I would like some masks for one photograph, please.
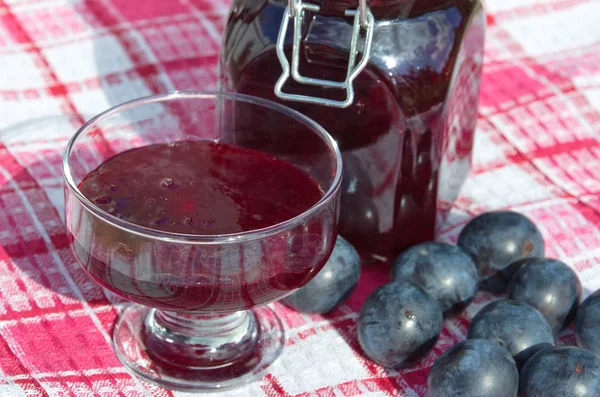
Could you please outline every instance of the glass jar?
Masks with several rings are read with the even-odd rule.
[[[365,260],[391,260],[406,247],[434,238],[436,214],[443,216],[453,203],[469,170],[476,122],[484,42],[485,18],[481,3],[475,0],[373,0],[363,6],[354,0],[294,0],[291,9],[285,0],[234,0],[227,24],[221,57],[220,82],[224,90],[257,96],[284,103],[318,122],[336,139],[343,154],[344,176],[341,198],[340,233],[355,245]],[[284,129],[287,125],[274,121],[255,128]],[[301,142],[289,142],[289,150],[312,150]],[[251,115],[236,115],[248,126]],[[292,55],[296,55],[297,73],[283,73],[295,68]],[[356,61],[349,60],[354,45]]]

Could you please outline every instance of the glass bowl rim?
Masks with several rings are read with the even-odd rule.
[[[145,96],[128,101],[110,108],[102,112],[90,119],[78,129],[68,142],[62,160],[62,173],[67,188],[85,209],[95,216],[121,230],[147,238],[175,243],[208,244],[225,244],[238,243],[260,239],[292,229],[299,226],[318,214],[328,206],[336,197],[341,184],[343,168],[341,152],[336,142],[326,130],[313,120],[299,112],[285,106],[266,99],[235,93],[213,92],[175,91],[170,93]],[[265,107],[286,115],[302,123],[317,133],[328,146],[335,156],[336,170],[335,175],[328,189],[321,199],[307,210],[293,218],[264,228],[235,233],[214,235],[202,235],[178,233],[161,231],[135,224],[109,214],[98,207],[82,194],[74,180],[69,163],[69,157],[78,138],[99,122],[117,113],[141,105],[179,99],[206,99],[219,97],[228,100],[248,103]]]

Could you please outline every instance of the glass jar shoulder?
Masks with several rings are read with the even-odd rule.
[[[384,76],[400,76],[412,74],[416,70],[430,70],[441,72],[445,65],[452,61],[452,55],[456,52],[473,16],[482,8],[480,2],[471,0],[437,1],[425,1],[442,4],[436,7],[432,5],[429,11],[421,9],[412,12],[407,6],[410,2],[396,1],[405,5],[390,19],[389,10],[383,18],[376,18],[372,50],[370,56],[370,65],[380,69]],[[263,0],[235,0],[232,6],[226,30],[222,54],[224,62],[229,63],[235,62],[237,66],[242,68],[266,52],[274,51],[286,5],[286,0],[267,1]],[[351,40],[352,28],[351,19],[306,12],[303,29],[303,55],[307,61],[315,66],[325,63],[329,66],[342,65],[346,62]],[[292,26],[286,34],[285,47],[291,46],[292,38]]]

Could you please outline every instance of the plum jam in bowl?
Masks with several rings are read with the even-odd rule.
[[[331,253],[337,236],[342,161],[336,142],[315,122],[293,110],[266,100],[238,94],[176,93],[141,98],[107,110],[86,123],[69,142],[63,159],[66,217],[72,251],[84,270],[100,285],[135,304],[122,311],[113,332],[114,351],[127,369],[138,377],[170,389],[199,392],[230,389],[256,380],[278,356],[282,349],[284,336],[281,322],[267,304],[282,298],[309,282],[324,265]]]

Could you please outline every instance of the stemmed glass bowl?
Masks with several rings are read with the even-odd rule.
[[[283,326],[275,313],[266,305],[289,294],[309,281],[322,267],[331,253],[336,238],[339,207],[338,193],[342,174],[341,156],[335,141],[316,123],[297,112],[273,102],[238,94],[177,92],[138,99],[112,108],[91,119],[70,139],[63,160],[66,218],[72,249],[79,263],[94,280],[110,291],[135,303],[122,310],[113,331],[114,351],[128,370],[147,381],[167,388],[188,391],[224,390],[254,381],[280,354],[284,340]],[[128,150],[149,145],[198,140],[210,140],[261,151],[296,166],[316,181],[322,193],[320,200],[306,211],[291,219],[260,229],[220,235],[201,235],[166,232],[138,225],[104,211],[80,191],[80,184],[88,174],[112,157]]]

